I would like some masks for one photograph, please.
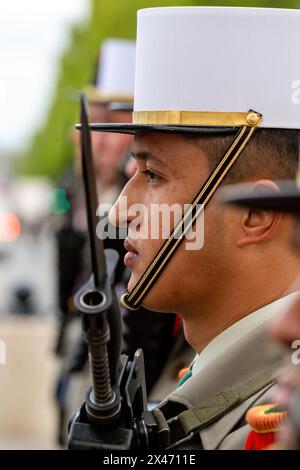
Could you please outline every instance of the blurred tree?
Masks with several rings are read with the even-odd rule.
[[[19,171],[24,174],[37,175],[47,175],[54,178],[58,176],[67,166],[71,162],[73,153],[71,142],[69,138],[70,132],[76,122],[78,113],[78,92],[93,79],[100,44],[106,37],[134,38],[136,29],[136,11],[141,8],[164,6],[207,5],[208,1],[193,0],[91,0],[91,15],[88,23],[74,28],[71,34],[70,46],[61,59],[61,64],[55,97],[44,126],[38,131],[29,148],[19,162]],[[234,6],[292,8],[299,7],[299,0],[267,0],[263,1],[257,0],[228,0],[214,0],[213,6]]]

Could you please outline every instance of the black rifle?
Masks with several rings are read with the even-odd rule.
[[[114,290],[114,274],[118,261],[118,255],[116,251],[110,249],[104,250],[103,241],[95,235],[97,223],[96,213],[98,202],[93,167],[86,98],[82,95],[80,100],[81,116],[81,147],[82,169],[85,191],[87,216],[91,255],[92,269],[92,274],[89,280],[76,294],[74,298],[75,305],[82,316],[83,335],[88,347],[92,381],[92,387],[87,393],[85,402],[70,420],[69,429],[68,448],[75,449],[122,450],[137,448],[149,448],[152,430],[156,425],[152,415],[147,411],[147,403],[143,353],[141,349],[136,351],[133,361],[129,361],[127,356],[121,355],[122,333],[121,318],[118,304]]]

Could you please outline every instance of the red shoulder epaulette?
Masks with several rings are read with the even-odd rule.
[[[276,441],[277,435],[284,425],[287,414],[287,412],[281,409],[275,404],[268,404],[266,405],[256,406],[252,408],[247,412],[246,419],[247,423],[251,426],[252,430],[248,436],[245,443],[244,450],[263,450],[267,448]]]

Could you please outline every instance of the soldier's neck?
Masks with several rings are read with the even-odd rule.
[[[234,291],[230,290],[231,295],[220,295],[216,294],[214,298],[205,303],[204,301],[188,311],[182,314],[185,336],[189,343],[198,354],[217,336],[229,327],[251,313],[294,291],[300,289],[300,280],[295,282],[296,276],[289,282],[276,283],[275,279],[273,283],[261,286],[248,286],[246,296],[242,296],[239,290]]]

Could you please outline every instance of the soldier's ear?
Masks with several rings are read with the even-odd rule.
[[[282,216],[281,214],[276,212],[257,209],[248,209],[246,208],[241,211],[240,224],[240,229],[239,231],[240,235],[236,241],[237,246],[241,247],[252,244],[256,244],[271,239],[275,233],[280,223]],[[261,186],[268,189],[273,189],[274,191],[278,191],[278,187],[275,182],[268,180],[261,180],[256,183],[254,187]]]

